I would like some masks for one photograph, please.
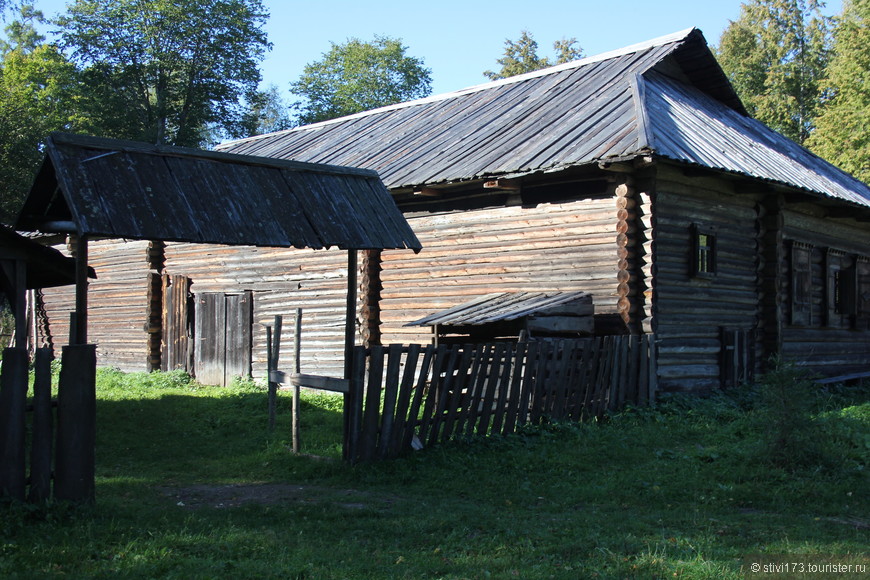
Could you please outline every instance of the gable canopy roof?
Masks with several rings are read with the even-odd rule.
[[[24,286],[28,289],[46,288],[75,284],[75,259],[67,257],[57,250],[43,245],[19,234],[6,226],[0,225],[0,262],[7,261],[22,261],[25,265],[25,279]],[[91,278],[97,278],[94,270],[90,267],[87,274]],[[11,284],[9,272],[4,272],[5,278],[4,283]],[[10,305],[14,300],[10,299]]]
[[[261,246],[358,249],[421,249],[419,242],[375,171],[251,157],[175,147],[161,147],[140,143],[53,133],[47,140],[45,160],[19,216],[15,229],[30,231],[69,231],[85,236]]]
[[[690,29],[669,36],[543,70],[453,92],[302,127],[223,144],[221,150],[252,155],[363,167],[377,170],[387,186],[394,191],[476,180],[557,171],[571,167],[651,155],[699,166],[753,177],[870,207],[870,187],[838,169],[749,117],[698,29]]]

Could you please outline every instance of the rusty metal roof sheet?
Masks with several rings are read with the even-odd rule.
[[[51,231],[52,224],[72,222],[76,233],[87,236],[260,246],[359,249],[409,248],[420,249],[421,245],[375,171],[261,158],[90,137],[54,134],[47,139],[45,161],[18,218],[17,229]]]
[[[515,320],[538,313],[579,300],[590,300],[590,294],[585,292],[564,292],[550,293],[528,292],[506,292],[486,295],[406,324],[405,326],[460,325],[480,325],[498,322]]]
[[[355,166],[377,170],[389,189],[396,190],[557,170],[573,166],[650,154],[713,169],[724,169],[870,207],[870,188],[749,117],[698,29],[691,29],[654,40],[539,71],[444,94],[280,132],[222,144],[220,150],[253,155]]]

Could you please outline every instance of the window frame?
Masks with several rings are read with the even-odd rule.
[[[819,321],[814,319],[813,314],[815,293],[813,282],[813,257],[814,245],[792,240],[790,244],[789,261],[789,294],[790,314],[789,318],[791,326],[802,326],[807,327],[818,325]]]
[[[689,274],[691,278],[706,279],[714,279],[718,270],[717,241],[717,229],[712,226],[704,226],[697,224],[692,224],[690,229],[691,241],[691,251],[689,267]]]

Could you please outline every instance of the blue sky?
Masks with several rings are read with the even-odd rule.
[[[311,1],[263,0],[271,15],[266,29],[274,48],[262,65],[264,85],[275,84],[287,99],[288,83],[298,78],[306,64],[318,60],[330,47],[330,42],[341,43],[352,37],[370,40],[379,35],[401,38],[409,55],[423,59],[432,72],[434,95],[486,82],[482,71],[499,68],[495,60],[503,55],[505,38],[518,39],[522,30],[528,30],[539,44],[539,56],[552,56],[551,43],[562,38],[575,37],[587,56],[609,51],[692,27],[701,28],[709,44],[718,44],[721,33],[740,13],[740,0],[703,0],[691,2],[684,0],[614,0],[607,2],[584,0],[501,0],[497,2],[468,0],[388,1]],[[64,10],[65,0],[35,0],[36,5],[48,16]],[[838,14],[841,8],[841,0],[827,2],[827,14]]]

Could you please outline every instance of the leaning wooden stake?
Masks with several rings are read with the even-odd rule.
[[[266,326],[267,336],[267,363],[268,385],[269,390],[268,397],[269,426],[270,430],[274,429],[276,418],[277,395],[278,383],[273,380],[272,372],[278,370],[278,364],[280,356],[280,348],[283,318],[277,314],[274,319],[274,336],[272,332],[272,327]]]
[[[276,413],[277,383],[272,380],[272,371],[276,370],[276,365],[273,358],[272,335],[272,327],[267,325],[266,330],[267,364],[268,388],[268,421],[269,431],[274,430],[275,425]]]
[[[292,448],[294,453],[299,453],[301,441],[299,417],[300,399],[300,386],[294,385],[292,405]],[[296,309],[294,337],[294,372],[298,375],[301,371],[301,363],[300,359],[301,353],[301,338],[300,340],[302,309]]]

